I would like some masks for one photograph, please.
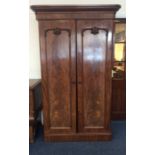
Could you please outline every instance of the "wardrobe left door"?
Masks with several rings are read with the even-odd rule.
[[[40,44],[41,61],[42,79],[42,83],[43,105],[44,127],[44,134],[45,138],[53,134],[63,134],[67,133],[67,134],[76,132],[76,66],[75,35],[75,20],[46,20],[48,21],[41,20],[39,22]]]

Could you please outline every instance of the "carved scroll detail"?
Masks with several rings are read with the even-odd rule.
[[[57,28],[49,29],[45,30],[45,38],[47,34],[47,32],[52,31],[53,31],[53,34],[56,35],[60,35],[62,31],[67,31],[70,37],[71,33],[71,30],[69,29],[63,29],[59,28],[55,27]]]
[[[98,34],[100,30],[104,30],[106,32],[106,36],[108,33],[108,29],[96,27],[91,27],[93,28],[87,28],[82,30],[82,36],[83,36],[85,31],[90,30],[93,35],[97,35]]]
[[[95,27],[94,27],[91,29],[91,33],[95,35],[99,33],[99,28]]]
[[[53,34],[58,35],[62,34],[61,33],[61,29],[60,28],[57,28],[53,29]]]

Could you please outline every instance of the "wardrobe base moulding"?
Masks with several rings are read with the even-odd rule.
[[[101,141],[105,140],[103,141],[108,141],[112,140],[112,133],[110,130],[109,132],[97,133],[91,133],[93,134],[87,133],[83,133],[67,134],[52,134],[44,135],[44,140],[48,142],[53,141]]]

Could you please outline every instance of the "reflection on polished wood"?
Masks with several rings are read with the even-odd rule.
[[[125,35],[126,27],[126,20],[124,19],[117,19],[117,21],[115,25],[115,45],[114,54],[113,69],[112,88],[112,119],[115,120],[125,119],[126,117],[126,41]]]
[[[115,13],[121,7],[118,5],[112,5],[108,6],[41,6],[34,6],[30,7],[36,12],[36,17],[39,22],[41,60],[42,78],[43,100],[44,124],[44,139],[47,141],[62,141],[85,140],[110,140],[112,137],[110,126],[111,104],[111,78],[112,60],[113,38],[113,29]]]
[[[110,21],[86,20],[88,21],[78,21],[77,24],[78,36],[77,40],[78,48],[78,81],[82,81],[82,85],[78,85],[78,100],[79,114],[80,112],[79,119],[79,131],[84,132],[103,132],[105,128],[107,131],[109,126],[106,121],[110,117],[106,113],[106,105],[109,106],[111,101],[105,96],[109,95],[108,84],[110,85],[110,81],[107,81],[106,78],[109,79],[108,72],[108,65],[107,60],[110,56],[110,52],[112,52],[108,49],[110,46],[110,42],[107,41],[111,39],[109,34],[112,28],[112,22]],[[102,29],[98,29],[98,34],[92,34],[88,27],[102,27]],[[81,31],[83,33],[81,36]],[[97,116],[100,115],[100,117]]]
[[[48,96],[47,97],[47,102],[45,105],[48,110],[44,110],[45,116],[45,123],[47,119],[47,123],[44,124],[46,129],[47,127],[48,131],[50,127],[50,133],[63,133],[74,132],[76,127],[75,111],[75,93],[76,89],[75,85],[72,85],[71,82],[76,80],[75,73],[75,34],[74,36],[75,29],[75,25],[74,21],[70,20],[61,20],[57,21],[44,21],[40,22],[40,32],[41,36],[45,36],[45,41],[42,46],[44,48],[46,55],[46,72],[42,75],[45,80],[46,84],[44,88],[45,90],[43,93],[47,92]]]

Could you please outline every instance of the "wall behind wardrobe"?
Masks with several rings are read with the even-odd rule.
[[[39,45],[39,41],[38,24],[34,13],[30,8],[29,15],[29,78],[41,78],[40,58]],[[30,0],[30,5],[70,5],[80,5],[103,4],[119,4],[121,5],[121,9],[117,12],[116,17],[118,18],[122,18],[126,17],[125,12],[125,0]]]

